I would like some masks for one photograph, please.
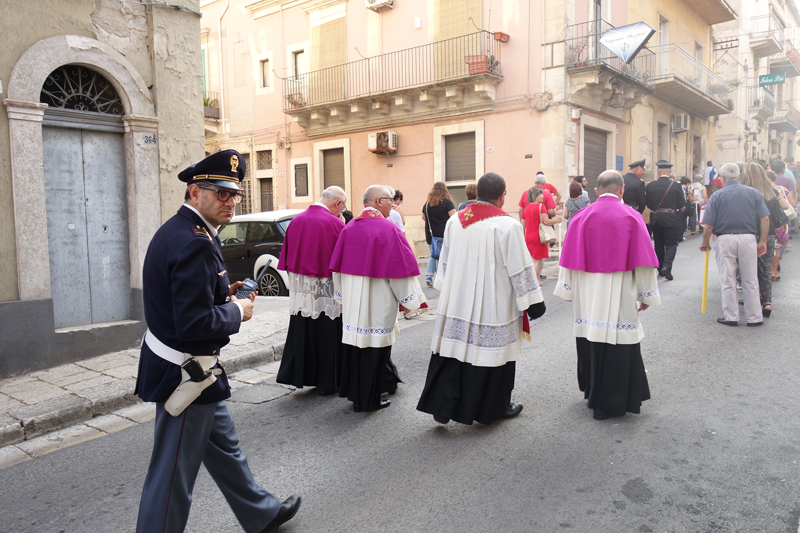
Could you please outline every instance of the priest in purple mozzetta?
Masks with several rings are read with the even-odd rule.
[[[373,185],[366,189],[363,197],[364,211],[345,226],[338,239],[330,264],[337,297],[342,300],[343,344],[340,395],[351,400],[355,411],[371,411],[388,407],[391,401],[379,397],[384,392],[395,392],[399,378],[390,359],[392,345],[395,339],[398,303],[411,312],[427,304],[418,280],[419,270],[416,259],[405,237],[394,223],[387,219],[392,207],[392,196],[385,186]]]
[[[579,211],[570,222],[560,260],[560,271],[554,295],[573,302],[574,320],[574,333],[577,343],[577,369],[579,389],[583,391],[596,420],[625,416],[626,412],[639,413],[642,402],[651,398],[639,343],[644,336],[638,313],[660,303],[657,276],[658,261],[641,215],[634,209],[621,203],[624,186],[622,175],[612,169],[599,174],[596,191],[599,200]]]
[[[316,386],[320,395],[326,395],[337,392],[342,332],[341,305],[334,297],[334,286],[329,268],[331,256],[344,225],[339,215],[345,208],[346,194],[340,187],[332,186],[324,191],[319,201],[292,219],[287,229],[282,248],[278,268],[287,271],[289,276],[289,290],[290,322],[277,382],[292,385],[298,388],[306,386]]]

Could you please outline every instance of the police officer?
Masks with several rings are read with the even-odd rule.
[[[669,280],[673,279],[671,271],[678,244],[681,238],[681,228],[678,215],[683,211],[685,204],[683,191],[681,186],[670,178],[672,163],[661,159],[656,164],[660,177],[646,186],[646,205],[652,212],[650,216],[650,228],[654,236],[656,254],[659,261],[659,275]]]
[[[646,191],[645,184],[642,177],[644,177],[646,158],[629,164],[629,172],[623,176],[624,184],[623,203],[632,207],[642,213],[644,212],[646,205]]]
[[[201,461],[222,491],[244,530],[249,533],[271,533],[294,516],[300,505],[300,496],[292,496],[282,503],[254,482],[243,452],[239,448],[233,421],[224,401],[231,396],[225,370],[216,362],[221,349],[252,315],[254,294],[238,300],[234,295],[243,282],[230,285],[217,232],[220,225],[231,221],[242,194],[239,185],[245,174],[245,160],[235,150],[225,150],[212,155],[180,173],[178,178],[187,184],[185,203],[155,234],[148,248],[143,267],[143,296],[145,317],[148,328],[142,347],[135,393],[145,401],[156,403],[153,452],[143,489],[137,524],[137,533],[183,532],[189,513],[193,487]]]

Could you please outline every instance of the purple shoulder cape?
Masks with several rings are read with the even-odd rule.
[[[615,197],[602,197],[592,204],[578,211],[570,221],[566,234],[559,264],[564,268],[596,273],[606,273],[632,270],[640,266],[658,267],[658,261],[643,218],[639,212],[623,204]]]
[[[278,269],[298,274],[319,278],[331,278],[331,272],[328,267],[330,263],[330,259],[339,236],[344,227],[344,223],[322,206],[312,205],[305,211],[295,216],[289,224],[284,240],[278,265]]]
[[[376,211],[369,210],[346,225],[342,231],[336,244],[329,267],[331,271],[366,277],[400,279],[419,275],[419,268],[416,259],[406,238],[394,223],[386,219]]]

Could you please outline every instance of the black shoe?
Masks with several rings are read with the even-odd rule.
[[[437,415],[433,415],[434,420],[438,423],[441,424],[448,424],[450,420],[449,418],[444,417]]]
[[[658,272],[658,277],[663,277],[664,275],[661,269],[659,267]]]
[[[328,396],[335,393],[333,392],[335,391],[327,391],[320,389],[318,389],[318,392],[319,396]]]
[[[523,405],[519,403],[510,403],[506,410],[504,412],[499,418],[504,419],[512,418],[518,415],[523,409]]]
[[[664,269],[662,272],[662,276],[666,278],[665,279],[669,280],[673,280],[673,277],[670,270]]]
[[[614,414],[605,412],[599,409],[594,409],[593,419],[598,420],[606,420],[612,418],[616,418],[623,417],[625,413],[621,414]]]
[[[742,306],[744,305],[744,300],[742,299],[739,300],[739,305]]]
[[[299,509],[301,502],[301,497],[298,495],[293,495],[288,498],[282,503],[278,512],[274,519],[260,532],[263,533],[275,533],[281,525],[293,518]]]
[[[763,325],[765,323],[762,321],[760,322],[747,323],[747,326],[750,327],[758,327]]]
[[[388,393],[391,397],[391,395],[395,395],[397,391],[396,387],[395,389],[389,390]]]
[[[540,275],[539,278],[541,280],[546,280],[547,278],[547,276],[545,275]]]
[[[718,318],[717,321],[719,323],[728,326],[735,327],[739,326],[737,321],[729,321],[723,318]]]
[[[381,399],[378,405],[374,410],[378,410],[386,408],[391,405],[391,401],[387,399]],[[354,412],[362,412],[364,411],[363,407],[359,404],[354,403],[353,408]]]

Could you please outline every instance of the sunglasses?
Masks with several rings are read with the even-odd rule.
[[[242,191],[232,191],[217,189],[207,186],[202,185],[198,183],[197,186],[203,189],[215,192],[218,200],[223,203],[227,202],[230,198],[234,199],[235,204],[238,204],[242,201],[243,195]]]

